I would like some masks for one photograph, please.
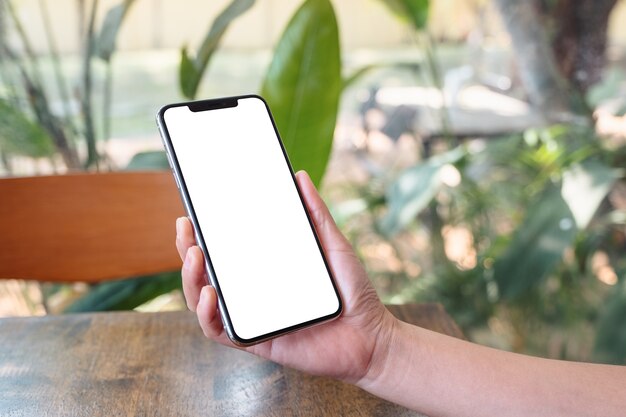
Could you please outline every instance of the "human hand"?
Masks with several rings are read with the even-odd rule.
[[[340,317],[332,321],[241,349],[284,365],[314,374],[328,376],[355,383],[362,379],[384,359],[396,320],[383,306],[371,284],[364,269],[349,243],[339,230],[307,174],[302,171],[296,174],[296,179],[324,250],[344,304],[344,311]],[[195,242],[192,225],[187,217],[177,218],[176,227],[177,231],[176,246],[184,262],[182,270],[183,288],[188,308],[196,313],[205,336],[224,345],[236,347],[227,337],[217,309],[217,296],[214,288],[208,285],[202,252]]]

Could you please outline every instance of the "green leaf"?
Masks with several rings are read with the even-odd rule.
[[[212,56],[217,49],[222,38],[231,22],[251,8],[254,4],[256,0],[233,0],[216,18],[209,29],[195,58],[190,57],[186,48],[181,49],[181,62],[179,68],[179,84],[183,95],[190,99],[194,99],[197,93],[198,87]]]
[[[175,289],[181,288],[181,282],[180,271],[172,272],[135,278],[124,280],[104,282],[93,287],[87,294],[75,301],[65,309],[64,313],[72,313],[92,311],[130,310],[158,296],[169,292]]]
[[[330,211],[335,222],[339,227],[343,227],[347,223],[349,219],[356,215],[366,211],[369,207],[368,202],[363,198],[358,198],[343,202],[334,206],[329,207]]]
[[[467,153],[463,147],[458,147],[450,151],[433,157],[404,171],[387,190],[387,201],[389,208],[388,212],[381,222],[381,229],[385,234],[390,235],[397,233],[411,223],[420,212],[430,203],[442,186],[441,175],[442,168],[459,160]]]
[[[624,80],[625,74],[623,70],[616,68],[607,71],[602,80],[591,87],[586,94],[586,99],[590,106],[593,108],[597,107],[601,103],[610,99],[620,97],[620,86]]]
[[[169,169],[169,165],[167,157],[164,151],[148,151],[144,152],[140,152],[134,155],[126,167],[126,170],[131,171],[156,170],[165,170]]]
[[[52,156],[55,152],[55,148],[52,140],[46,131],[38,124],[32,121],[20,110],[6,101],[0,99],[0,147],[5,153],[27,156],[35,158],[47,157]]]
[[[344,90],[350,87],[364,76],[377,69],[389,68],[398,69],[415,72],[419,69],[421,64],[413,61],[409,62],[403,61],[393,61],[391,62],[368,64],[354,70],[348,75],[343,77],[343,88]]]
[[[609,298],[596,324],[597,331],[594,349],[594,358],[606,363],[621,364],[626,364],[626,322],[624,319],[626,316],[626,281],[623,281],[615,287],[613,293]]]
[[[417,30],[422,30],[426,27],[429,11],[429,0],[381,0],[393,13],[401,19],[408,22]]]
[[[189,56],[186,46],[181,49],[181,60],[179,66],[179,86],[184,97],[191,99],[195,98],[201,76],[202,76],[196,68],[193,60]]]
[[[586,228],[599,206],[610,190],[617,177],[615,170],[599,161],[590,160],[586,160],[569,168],[563,175],[562,195],[571,210],[577,225],[581,231]]]
[[[574,243],[577,230],[573,215],[562,196],[559,188],[550,184],[539,197],[537,201],[529,207],[527,214],[522,223],[517,229],[504,254],[496,259],[494,266],[494,276],[501,297],[505,299],[514,299],[523,295],[546,278],[554,269],[561,260],[566,249]]]
[[[346,90],[345,89],[349,87],[361,78],[373,70],[386,66],[387,65],[381,64],[370,64],[359,68],[351,73],[351,74],[343,79],[343,85],[342,89]]]
[[[96,55],[105,61],[109,61],[112,55],[115,50],[117,37],[124,18],[135,0],[125,0],[113,7],[107,12],[99,33],[96,39],[95,47]]]
[[[276,124],[294,169],[307,171],[315,184],[320,185],[330,154],[342,86],[339,36],[335,13],[329,0],[306,0],[293,16],[278,42],[273,58],[263,82],[262,93],[272,111]]]

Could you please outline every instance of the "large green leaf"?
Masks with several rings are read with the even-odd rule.
[[[547,277],[562,259],[565,250],[572,245],[576,236],[577,228],[573,215],[563,198],[559,188],[550,184],[533,204],[529,208],[526,216],[514,235],[506,251],[502,256],[497,258],[494,267],[494,278],[498,285],[500,296],[505,299],[513,299],[523,295]]]
[[[96,39],[95,48],[96,54],[105,61],[109,61],[115,49],[117,37],[124,18],[135,0],[125,0],[113,7],[107,12],[99,33]]]
[[[441,173],[444,166],[457,162],[465,155],[466,151],[464,147],[458,147],[450,151],[433,157],[404,171],[387,190],[387,202],[389,209],[387,214],[383,219],[380,226],[383,232],[390,235],[398,232],[414,221],[416,216],[430,203],[442,186]]]
[[[158,296],[169,292],[175,289],[181,288],[181,282],[180,271],[116,281],[112,281],[99,284],[93,287],[88,293],[71,304],[64,312],[70,313],[94,311],[130,310]]]
[[[7,153],[27,156],[35,158],[51,156],[55,151],[54,145],[52,140],[46,131],[38,124],[32,121],[21,111],[4,100],[0,100],[0,148]]]
[[[251,8],[254,4],[256,0],[233,0],[216,18],[209,29],[195,58],[190,57],[186,48],[182,48],[181,53],[181,62],[179,68],[179,82],[182,94],[189,99],[194,99],[197,93],[198,87],[211,58],[218,46],[229,25],[232,21]]]
[[[572,212],[577,225],[580,230],[585,229],[599,206],[610,190],[614,182],[618,176],[615,170],[599,161],[593,160],[586,160],[579,164],[575,164],[566,171],[563,176],[562,195]]]
[[[338,28],[334,11],[329,0],[306,0],[292,18],[280,39],[262,86],[262,94],[267,101],[271,109],[291,162],[296,170],[304,169],[308,172],[314,183],[320,183],[330,155],[342,84]]]
[[[429,0],[381,0],[391,11],[401,19],[409,22],[415,29],[420,30],[424,29],[428,20],[429,6]]]

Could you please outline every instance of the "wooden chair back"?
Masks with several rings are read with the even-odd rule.
[[[67,175],[0,179],[0,277],[55,282],[93,282],[151,274],[178,269],[182,265],[175,248],[175,218],[185,214],[173,177],[169,171],[161,172],[131,172],[71,174]]]

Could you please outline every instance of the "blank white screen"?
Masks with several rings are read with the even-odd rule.
[[[194,112],[186,106],[168,108],[164,114],[165,122],[215,273],[234,331],[240,338],[250,339],[336,313],[339,307],[339,302],[293,181],[264,103],[257,97],[239,99],[236,107]]]

